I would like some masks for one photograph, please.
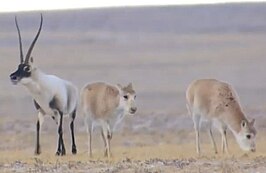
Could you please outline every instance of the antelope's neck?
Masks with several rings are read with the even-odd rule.
[[[29,91],[30,93],[35,94],[41,92],[41,89],[42,81],[45,75],[42,71],[38,69],[34,69],[32,72],[32,73],[28,80],[29,80],[29,82],[25,84],[23,84]]]
[[[225,121],[225,122],[229,127],[234,134],[236,134],[240,132],[241,128],[241,123],[243,120],[247,120],[242,110],[240,109],[236,109],[238,110],[233,110],[226,114],[228,115],[224,116],[226,117],[224,121]]]

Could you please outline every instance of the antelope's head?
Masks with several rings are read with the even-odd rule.
[[[136,94],[133,88],[132,83],[128,84],[128,85],[124,87],[119,84],[117,86],[119,87],[120,91],[120,106],[122,106],[126,112],[126,113],[131,115],[135,114],[135,113],[137,110],[136,103],[135,105]]]
[[[249,122],[248,120],[242,120],[241,125],[241,129],[237,135],[236,134],[238,144],[241,148],[242,149],[246,151],[250,151],[255,152],[256,150],[256,141],[255,143],[256,135],[256,131],[254,125],[255,119],[253,119],[253,120]]]
[[[15,22],[18,33],[19,39],[20,57],[20,63],[18,66],[17,70],[11,74],[10,73],[10,78],[11,82],[15,85],[20,82],[23,84],[26,84],[28,80],[31,76],[33,69],[34,71],[33,61],[33,57],[31,57],[31,53],[38,38],[42,28],[42,27],[43,18],[41,14],[41,20],[39,28],[37,34],[31,44],[26,55],[25,59],[24,60],[22,48],[22,44],[20,30],[18,24],[16,16],[15,18]]]

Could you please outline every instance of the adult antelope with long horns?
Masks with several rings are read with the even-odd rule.
[[[56,76],[46,74],[43,72],[33,64],[33,59],[31,56],[32,51],[37,40],[40,34],[42,28],[43,18],[41,14],[41,20],[39,28],[37,34],[32,42],[28,51],[24,60],[23,56],[21,36],[16,17],[15,18],[15,22],[18,33],[19,38],[20,56],[20,63],[16,71],[9,76],[11,80],[14,85],[21,84],[25,86],[30,93],[34,100],[34,104],[38,112],[38,117],[36,127],[37,132],[35,154],[39,155],[41,153],[40,142],[40,133],[41,127],[43,123],[45,115],[50,115],[55,120],[58,125],[58,146],[57,150],[56,155],[65,155],[65,149],[63,137],[63,132],[62,128],[63,120],[63,115],[69,115],[71,119],[70,127],[72,140],[72,153],[76,154],[77,151],[75,142],[74,129],[74,122],[75,118],[78,99],[78,91],[76,87],[71,83]]]

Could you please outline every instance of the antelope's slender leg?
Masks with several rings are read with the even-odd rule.
[[[217,151],[217,147],[213,136],[212,129],[212,124],[213,123],[209,122],[209,134],[212,144],[215,154],[219,153]]]
[[[89,117],[85,114],[86,118],[85,119],[85,125],[87,126],[88,140],[88,153],[91,158],[92,156],[92,122]]]
[[[198,154],[199,156],[200,154],[200,137],[199,132],[200,134],[199,130],[200,132],[200,115],[193,114],[193,118],[192,116],[193,119],[195,132],[196,142],[196,150]]]
[[[102,127],[102,131],[104,138],[106,147],[105,148],[105,149],[107,153],[107,157],[109,158],[111,157],[110,146],[110,141],[112,137],[112,136],[109,124],[107,123],[103,123]]]
[[[74,122],[76,115],[76,110],[74,110],[71,116],[70,130],[71,130],[72,145],[72,154],[76,154],[77,152],[76,143],[75,142],[74,127]]]
[[[104,133],[103,134],[103,130],[101,130],[101,133],[104,144],[104,156],[107,157],[107,144]]]
[[[225,151],[228,155],[229,154],[228,147],[228,145],[226,135],[226,128],[223,128],[222,132],[221,130],[222,140],[222,152],[225,153]]]
[[[36,138],[36,143],[35,154],[37,155],[41,154],[40,138],[40,133],[42,125],[44,121],[44,116],[39,110],[38,114],[38,118],[36,126],[36,133],[37,131]]]
[[[56,154],[56,155],[60,155],[62,156],[66,154],[65,149],[63,138],[63,128],[62,130],[63,122],[63,113],[59,111],[60,117],[58,129],[58,136],[59,134],[58,141],[58,148]]]

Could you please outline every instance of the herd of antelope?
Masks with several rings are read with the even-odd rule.
[[[77,87],[70,82],[53,75],[48,75],[35,66],[31,54],[42,28],[43,18],[41,14],[41,22],[37,33],[25,57],[23,55],[21,35],[16,17],[15,22],[18,33],[20,53],[20,63],[16,71],[10,75],[10,79],[13,84],[21,84],[26,87],[34,100],[34,104],[38,112],[38,117],[36,125],[36,138],[35,155],[41,154],[40,137],[40,133],[45,115],[50,115],[58,126],[58,144],[56,154],[61,156],[66,154],[63,136],[62,123],[65,115],[69,115],[71,120],[70,125],[72,144],[72,154],[77,154],[77,149],[75,141],[74,122],[79,101],[80,99],[80,107],[87,127],[88,137],[88,153],[92,157],[92,133],[95,125],[101,126],[101,133],[105,147],[104,156],[111,157],[110,146],[110,141],[112,138],[112,132],[115,126],[128,114],[135,114],[137,110],[135,103],[136,93],[131,83],[126,86],[116,85],[112,85],[102,82],[86,84],[82,89],[79,96]],[[212,79],[201,79],[192,82],[188,87],[186,92],[187,108],[193,120],[196,138],[196,151],[200,155],[200,122],[205,119],[208,123],[208,129],[212,145],[215,153],[217,153],[217,147],[213,137],[212,126],[216,127],[221,134],[222,140],[221,151],[228,153],[228,147],[226,135],[227,127],[231,130],[237,142],[242,150],[255,152],[256,148],[255,142],[256,132],[254,125],[254,119],[249,121],[243,112],[237,95],[232,86],[227,83]]]

